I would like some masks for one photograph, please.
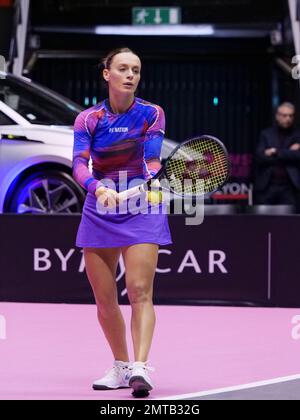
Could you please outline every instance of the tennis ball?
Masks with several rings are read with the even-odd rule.
[[[162,192],[160,191],[147,191],[147,200],[152,204],[156,205],[162,202],[163,196]]]

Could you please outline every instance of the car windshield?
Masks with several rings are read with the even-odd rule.
[[[72,126],[78,113],[82,111],[81,107],[70,100],[49,90],[31,82],[26,82],[13,77],[0,78],[0,100],[2,101],[32,124]]]

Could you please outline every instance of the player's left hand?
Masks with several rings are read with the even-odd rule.
[[[157,205],[161,203],[163,199],[163,195],[161,190],[160,188],[161,186],[159,180],[155,179],[153,179],[152,181],[151,179],[151,184],[148,191],[146,193],[146,200],[152,205]]]
[[[163,199],[163,195],[162,192],[157,190],[158,191],[147,191],[146,194],[146,198],[148,202],[152,205],[157,205],[161,203]]]

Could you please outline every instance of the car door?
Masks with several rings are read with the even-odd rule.
[[[11,109],[4,103],[0,99],[0,186],[3,183],[5,176],[10,170],[18,161],[19,159],[16,146],[23,139],[25,139],[24,131],[20,119],[22,119],[16,112]],[[25,120],[25,124],[27,123]]]

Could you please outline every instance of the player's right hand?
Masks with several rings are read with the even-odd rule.
[[[95,195],[97,199],[103,207],[106,207],[111,209],[116,208],[119,202],[118,195],[118,193],[114,190],[101,186],[96,190]]]

